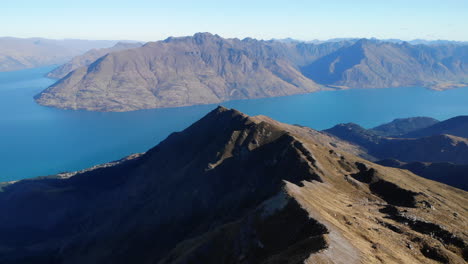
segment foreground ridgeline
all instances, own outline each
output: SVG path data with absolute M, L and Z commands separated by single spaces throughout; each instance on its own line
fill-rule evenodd
M 183 131 L 173 134 L 148 152 L 79 172 L 3 184 L 0 196 L 0 233 L 0 263 L 206 263 L 380 263 L 463 263 L 467 258 L 467 211 L 468 197 L 465 191 L 419 177 L 406 170 L 381 166 L 357 157 L 361 150 L 355 146 L 327 134 L 307 128 L 283 124 L 263 116 L 249 117 L 237 111 L 219 107 Z
M 111 52 L 92 62 L 88 61 L 67 66 L 53 72 L 49 76 L 64 77 L 35 97 L 38 104 L 68 109 L 81 109 L 93 111 L 129 111 L 143 109 L 217 103 L 229 100 L 282 96 L 314 92 L 321 89 L 376 88 L 410 86 L 422 86 L 437 89 L 444 89 L 466 86 L 468 45 L 447 44 L 433 45 L 411 45 L 407 43 L 393 43 L 374 40 L 347 40 L 317 44 L 300 42 L 262 41 L 249 38 L 243 39 L 227 39 L 208 33 L 198 33 L 191 37 L 169 38 L 163 41 L 151 42 L 136 48 Z M 83 61 L 82 57 L 74 61 Z M 97 58 L 94 53 L 90 58 Z

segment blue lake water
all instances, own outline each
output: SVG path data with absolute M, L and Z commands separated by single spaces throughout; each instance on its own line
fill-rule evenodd
M 46 67 L 13 72 L 0 73 L 0 182 L 77 170 L 121 158 L 132 153 L 144 152 L 165 138 L 173 131 L 180 131 L 206 114 L 217 106 L 207 105 L 178 108 L 146 110 L 123 113 L 108 113 L 62 110 L 39 106 L 33 100 L 33 96 L 51 84 L 53 80 L 42 77 L 54 67 Z M 310 94 L 285 97 L 225 102 L 224 106 L 237 109 L 250 115 L 263 114 L 283 122 L 308 126 L 317 129 L 325 129 L 342 122 L 354 122 L 368 128 L 400 117 L 421 116 L 429 116 L 439 119 L 468 114 L 468 88 L 437 92 L 421 88 L 413 88 L 361 89 L 341 91 L 326 91 Z

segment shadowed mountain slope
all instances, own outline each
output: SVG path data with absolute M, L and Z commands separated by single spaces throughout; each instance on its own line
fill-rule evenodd
M 68 62 L 58 67 L 52 71 L 47 74 L 47 77 L 52 78 L 60 79 L 64 77 L 71 72 L 79 68 L 84 66 L 88 66 L 101 57 L 111 52 L 128 49 L 140 47 L 143 45 L 140 43 L 133 43 L 119 42 L 113 46 L 109 48 L 94 49 L 90 50 L 83 54 L 75 57 Z
M 468 165 L 461 165 L 450 163 L 438 163 L 416 162 L 409 163 L 401 162 L 397 160 L 383 160 L 376 163 L 386 166 L 404 169 L 408 170 L 412 172 L 425 178 L 440 182 L 468 191 Z
M 275 263 L 436 263 L 441 260 L 452 263 L 462 263 L 467 259 L 466 210 L 468 199 L 466 192 L 416 176 L 410 172 L 371 163 L 341 150 L 353 148 L 349 144 L 314 130 L 283 124 L 263 116 L 249 117 L 237 111 L 219 107 L 185 130 L 171 135 L 157 146 L 143 154 L 80 172 L 4 184 L 0 193 L 0 210 L 9 214 L 0 214 L 0 263 Z
M 401 136 L 408 133 L 421 129 L 431 126 L 439 122 L 439 121 L 433 118 L 427 117 L 414 117 L 410 118 L 400 118 L 396 119 L 391 122 L 384 124 L 378 126 L 371 129 L 374 133 L 383 136 L 394 137 Z M 445 134 L 450 134 L 449 132 Z M 443 134 L 445 133 L 440 133 Z
M 354 123 L 348 123 L 346 124 L 340 124 L 323 131 L 329 134 L 359 146 L 371 157 L 370 160 L 395 159 L 407 162 L 412 162 L 416 161 L 425 162 L 449 162 L 461 164 L 468 164 L 468 139 L 446 134 L 437 134 L 429 136 L 417 138 L 397 138 L 380 136 L 373 130 L 368 130 Z
M 409 138 L 429 136 L 441 134 L 448 134 L 460 137 L 468 138 L 468 116 L 458 116 L 435 124 L 431 126 L 414 131 L 408 133 L 402 136 Z

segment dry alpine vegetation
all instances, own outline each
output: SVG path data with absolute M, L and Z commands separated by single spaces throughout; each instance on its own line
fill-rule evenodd
M 208 33 L 198 33 L 191 37 L 169 38 L 163 41 L 150 42 L 138 48 L 112 52 L 99 58 L 91 63 L 70 63 L 50 75 L 56 77 L 66 76 L 36 96 L 36 100 L 39 104 L 68 109 L 81 109 L 93 111 L 128 111 L 151 108 L 172 107 L 216 103 L 230 100 L 280 96 L 315 92 L 321 89 L 373 88 L 421 86 L 440 90 L 464 86 L 468 77 L 468 45 L 451 43 L 428 45 L 412 45 L 408 43 L 396 43 L 374 40 L 346 40 L 316 44 L 303 42 L 261 41 L 249 38 L 243 39 L 227 39 Z
M 111 164 L 76 173 L 4 184 L 0 193 L 0 209 L 6 213 L 0 215 L 0 263 L 6 263 L 269 263 L 465 263 L 468 258 L 467 192 L 417 176 L 406 170 L 381 166 L 357 157 L 362 152 L 360 148 L 324 133 L 307 128 L 283 124 L 264 116 L 249 117 L 237 111 L 219 107 L 182 132 L 174 133 L 148 152 Z

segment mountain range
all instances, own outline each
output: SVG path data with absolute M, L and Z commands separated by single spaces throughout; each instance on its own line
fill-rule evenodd
M 468 260 L 467 247 L 467 209 L 468 197 L 465 191 L 419 177 L 406 170 L 385 167 L 360 158 L 349 152 L 353 146 L 330 135 L 304 127 L 283 124 L 264 116 L 250 117 L 235 110 L 219 107 L 183 131 L 171 134 L 167 139 L 145 153 L 133 155 L 116 162 L 101 165 L 83 171 L 1 184 L 0 196 L 0 218 L 0 263 L 70 263 L 279 263 L 464 263 Z
M 451 118 L 442 122 L 436 123 L 430 126 L 419 128 L 421 129 L 416 129 L 412 131 L 408 131 L 404 136 L 409 138 L 414 137 L 424 137 L 436 135 L 441 134 L 448 134 L 460 137 L 468 138 L 468 116 L 456 116 L 458 117 Z
M 407 43 L 393 43 L 362 39 L 351 46 L 345 47 L 325 56 L 302 68 L 303 74 L 321 84 L 334 87 L 347 88 L 375 88 L 417 86 L 427 87 L 435 89 L 445 89 L 460 86 L 466 86 L 468 55 L 468 45 L 411 45 Z
M 371 40 L 384 42 L 397 43 L 408 43 L 413 45 L 417 45 L 421 44 L 426 45 L 448 45 L 446 44 L 455 45 L 467 45 L 468 43 L 467 41 L 463 41 L 441 40 L 437 40 L 415 39 L 411 40 L 393 39 L 384 39 L 370 38 Z M 361 38 L 333 38 L 325 40 L 313 39 L 315 40 L 308 40 L 308 41 L 291 38 L 273 38 L 272 41 L 276 41 L 290 43 L 296 42 L 297 43 L 309 43 L 318 44 L 330 42 L 351 41 L 357 41 Z
M 199 33 L 192 37 L 170 38 L 163 41 L 146 43 L 143 47 L 108 54 L 87 67 L 79 68 L 44 91 L 36 97 L 36 101 L 44 105 L 70 109 L 83 109 L 97 111 L 127 111 L 150 108 L 186 106 L 197 104 L 217 103 L 230 100 L 290 95 L 318 91 L 321 87 L 313 81 L 303 76 L 291 61 L 305 60 L 309 57 L 299 53 L 310 53 L 309 49 L 298 50 L 294 53 L 288 53 L 288 58 L 282 53 L 288 49 L 273 49 L 271 45 L 288 46 L 274 43 L 272 45 L 252 39 L 226 39 L 206 33 Z
M 66 62 L 74 57 L 82 54 L 91 49 L 100 48 L 106 48 L 115 45 L 118 41 L 100 40 L 78 40 L 72 39 L 56 40 L 40 38 L 29 38 L 25 39 L 21 38 L 4 37 L 0 37 L 0 72 L 9 71 L 13 71 L 31 68 L 47 66 L 66 63 Z
M 349 143 L 354 144 L 362 150 L 355 154 L 380 164 L 409 170 L 418 175 L 467 190 L 468 186 L 468 172 L 465 168 L 468 164 L 468 138 L 466 137 L 468 129 L 468 116 L 459 116 L 442 121 L 426 117 L 404 118 L 395 120 L 389 123 L 381 125 L 371 129 L 366 129 L 356 124 L 350 123 L 338 125 L 323 131 Z
M 314 92 L 323 89 L 376 88 L 410 86 L 421 86 L 441 90 L 467 85 L 468 71 L 468 45 L 456 44 L 414 45 L 363 39 L 358 40 L 348 39 L 318 44 L 289 41 L 261 41 L 250 38 L 242 39 L 227 39 L 208 33 L 198 33 L 191 37 L 169 38 L 163 41 L 150 42 L 138 48 L 110 53 L 99 58 L 89 65 L 78 68 L 39 94 L 35 98 L 39 104 L 68 109 L 81 109 L 93 111 L 128 111 L 153 108 L 185 106 L 199 104 L 219 103 L 223 101 L 288 95 Z

